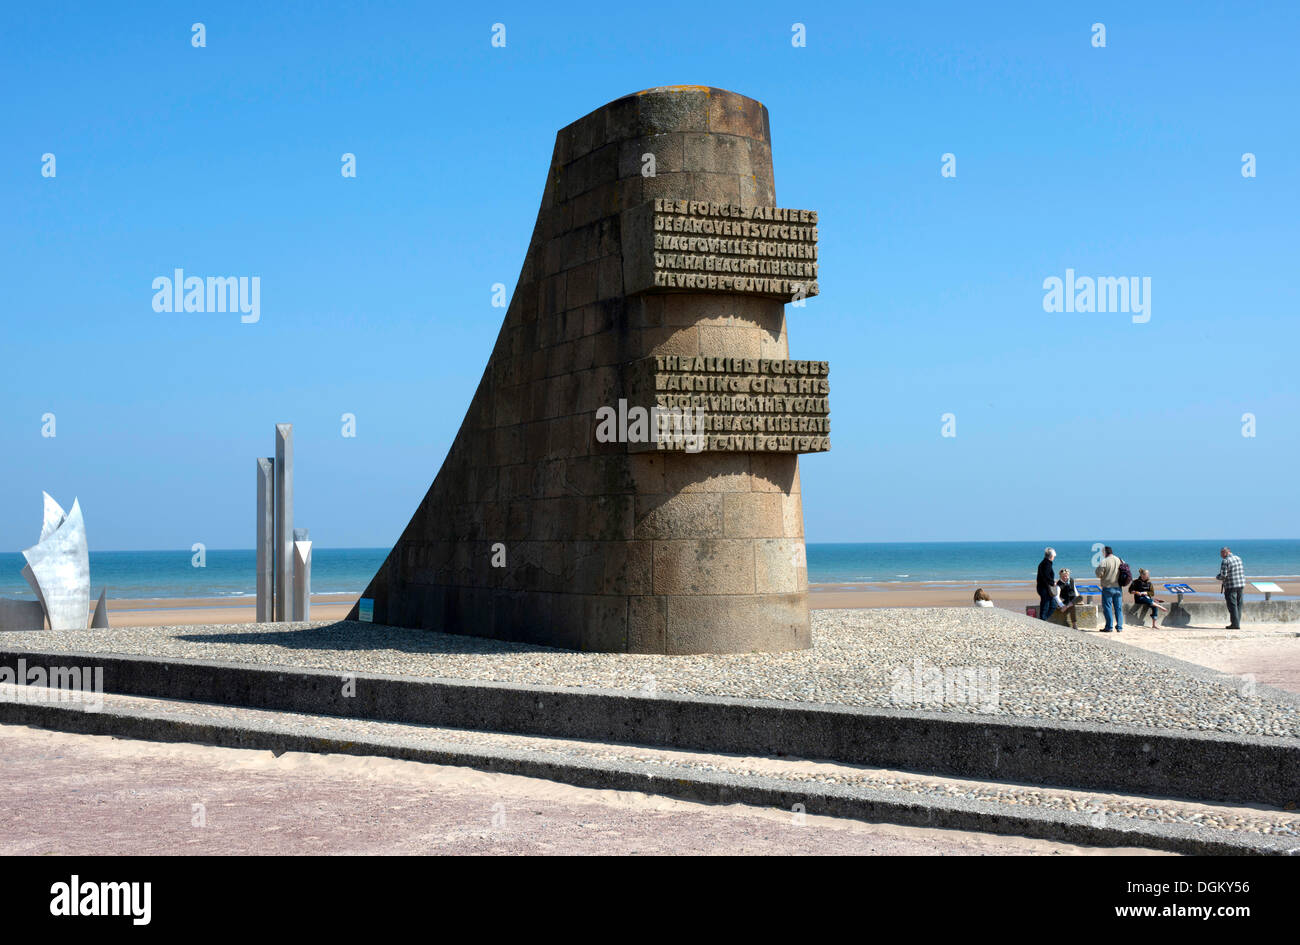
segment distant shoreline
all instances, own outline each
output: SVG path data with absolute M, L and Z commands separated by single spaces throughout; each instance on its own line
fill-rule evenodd
M 847 591 L 919 591 L 1003 586 L 1033 579 L 1046 542 L 806 542 L 807 575 L 816 594 L 832 587 Z M 211 598 L 229 607 L 252 606 L 256 558 L 251 549 L 209 549 L 201 556 L 186 548 L 162 551 L 91 551 L 91 598 L 98 598 L 100 589 L 107 588 L 110 599 L 149 602 L 148 607 L 164 606 L 169 602 Z M 1220 542 L 1164 539 L 1150 542 L 1116 541 L 1111 543 L 1133 568 L 1148 567 L 1157 581 L 1177 581 L 1217 588 L 1212 576 L 1218 571 Z M 312 546 L 312 589 L 322 595 L 360 596 L 389 554 L 386 549 L 334 549 Z M 1239 539 L 1228 544 L 1242 554 L 1248 575 L 1280 575 L 1270 579 L 1280 582 L 1300 580 L 1300 539 Z M 1079 584 L 1091 580 L 1097 543 L 1056 541 L 1057 567 L 1072 567 Z M 31 591 L 22 579 L 23 555 L 0 551 L 0 596 L 28 599 Z
M 997 606 L 1017 611 L 1038 600 L 1032 580 L 1002 580 L 998 581 L 856 582 L 826 582 L 809 584 L 809 609 L 907 608 L 912 607 L 971 607 L 974 588 L 984 586 Z M 197 597 L 193 598 L 124 598 L 107 601 L 111 626 L 147 626 L 253 622 L 255 609 L 253 598 Z M 311 619 L 331 621 L 346 618 L 358 594 L 313 594 Z M 1201 597 L 1216 597 L 1220 593 L 1216 580 L 1204 577 L 1168 578 L 1195 586 Z M 1252 580 L 1272 581 L 1283 587 L 1282 597 L 1300 597 L 1300 577 L 1259 577 Z M 1161 586 L 1163 579 L 1157 581 L 1157 596 L 1172 597 Z M 1262 595 L 1248 587 L 1247 599 Z M 1077 584 L 1086 584 L 1090 581 L 1078 578 Z
M 985 579 L 949 579 L 913 580 L 825 581 L 809 582 L 809 589 L 834 588 L 859 588 L 864 589 L 910 587 L 981 587 L 1032 584 L 1032 580 L 1022 577 L 1004 578 Z M 1152 579 L 1157 586 L 1167 583 L 1212 584 L 1214 589 L 1218 590 L 1217 578 L 1213 575 L 1155 575 Z M 1283 584 L 1288 582 L 1300 583 L 1300 575 L 1283 575 L 1279 576 L 1248 576 L 1247 581 L 1273 582 Z M 1090 572 L 1086 575 L 1075 573 L 1074 578 L 1077 585 L 1096 583 L 1096 577 Z
M 830 580 L 809 582 L 809 592 L 836 590 L 865 592 L 954 588 L 1003 587 L 1031 583 L 1021 576 L 979 579 L 937 579 L 915 580 L 908 579 L 848 581 Z M 203 595 L 192 597 L 172 595 L 154 596 L 109 597 L 108 602 L 120 606 L 130 604 L 137 609 L 166 606 L 207 607 L 252 606 L 255 598 L 253 591 L 218 595 Z M 1173 575 L 1156 577 L 1155 584 L 1172 583 L 1207 584 L 1217 593 L 1217 579 L 1212 575 Z M 345 591 L 323 591 L 312 595 L 313 602 L 334 602 L 357 599 L 365 588 Z M 1281 584 L 1300 583 L 1300 574 L 1292 575 L 1249 577 L 1248 581 L 1270 581 Z M 1076 575 L 1076 584 L 1083 585 L 1096 582 L 1094 577 Z

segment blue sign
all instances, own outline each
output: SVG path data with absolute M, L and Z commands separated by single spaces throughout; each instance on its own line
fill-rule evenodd
M 373 622 L 374 600 L 372 599 L 363 598 L 359 600 L 359 618 L 361 622 Z
M 1163 585 L 1167 588 L 1166 589 L 1174 593 L 1193 594 L 1197 593 L 1190 585 L 1184 584 L 1171 584 L 1167 583 Z

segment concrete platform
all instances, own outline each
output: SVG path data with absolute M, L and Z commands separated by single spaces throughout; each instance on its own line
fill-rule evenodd
M 709 760 L 698 771 L 727 770 L 736 778 L 700 790 L 702 798 L 751 797 L 754 803 L 786 803 L 802 785 L 765 786 L 766 793 L 730 795 L 789 758 L 835 767 L 830 784 L 896 791 L 896 782 L 943 778 L 1021 786 L 1013 797 L 978 815 L 982 830 L 1020 832 L 1041 828 L 1068 842 L 1133 842 L 1114 834 L 1080 833 L 1079 808 L 1041 812 L 1045 826 L 1034 827 L 1015 809 L 1080 790 L 1211 805 L 1259 805 L 1272 818 L 1300 802 L 1300 697 L 1129 646 L 1109 635 L 1075 631 L 997 609 L 939 608 L 926 610 L 820 611 L 814 615 L 814 648 L 799 653 L 682 657 L 576 652 L 358 623 L 128 628 L 60 634 L 41 632 L 0 634 L 0 667 L 87 667 L 102 673 L 107 711 L 97 714 L 58 704 L 26 704 L 0 699 L 0 721 L 143 738 L 292 747 L 285 750 L 383 752 L 394 726 L 440 729 L 436 742 L 461 748 L 414 756 L 481 764 L 505 739 L 550 740 L 519 749 L 531 754 L 582 741 L 602 746 L 602 759 L 675 752 L 762 760 L 755 770 Z M 919 816 L 916 797 L 826 802 L 829 811 L 906 823 Z M 538 777 L 590 777 L 582 752 L 567 748 L 567 763 L 532 769 Z M 931 676 L 947 681 L 969 672 L 980 685 L 924 691 Z M 882 784 L 848 770 L 864 767 L 907 773 Z M 673 792 L 674 776 L 669 771 L 641 782 L 644 790 Z M 962 801 L 989 799 L 991 788 L 978 786 L 962 792 Z M 1209 836 L 1189 821 L 1183 825 L 1199 841 Z
M 1198 595 L 1194 598 L 1186 597 L 1180 604 L 1171 594 L 1160 594 L 1170 611 L 1157 615 L 1157 625 L 1171 627 L 1226 627 L 1230 619 L 1226 604 L 1221 594 Z M 1242 624 L 1300 623 L 1300 600 L 1247 600 L 1243 602 L 1241 618 Z M 1126 594 L 1125 621 L 1150 623 L 1150 609 L 1144 605 L 1131 604 L 1131 595 Z
M 1246 735 L 1300 737 L 1300 699 L 1185 663 L 1161 661 L 1108 635 L 1074 631 L 1003 610 L 966 608 L 820 610 L 813 614 L 814 648 L 800 652 L 685 656 L 591 653 L 362 623 L 126 627 L 75 633 L 0 633 L 0 649 L 135 655 L 164 660 L 197 660 L 427 679 L 474 681 L 649 695 L 754 699 L 803 705 L 890 710 L 905 709 L 1035 723 L 1060 721 Z
M 902 855 L 1029 856 L 1170 856 L 1178 854 L 1132 846 L 1086 846 L 1018 836 L 795 813 L 792 809 L 735 804 L 718 805 L 631 790 L 586 787 L 474 767 L 364 755 L 231 748 L 182 742 L 163 742 L 0 725 L 0 755 L 8 763 L 0 787 L 0 808 L 6 816 L 0 847 L 1 856 L 203 856 L 294 855 L 365 856 L 436 855 L 725 855 L 898 856 Z
M 384 757 L 441 766 L 452 765 L 603 790 L 640 792 L 712 804 L 743 805 L 808 815 L 1042 839 L 1063 843 L 1166 851 L 1185 854 L 1288 854 L 1300 849 L 1300 814 L 1254 807 L 1197 804 L 1167 798 L 1047 789 L 1005 781 L 977 781 L 927 777 L 907 772 L 784 758 L 761 758 L 555 738 L 547 738 L 202 705 L 180 701 L 108 696 L 100 712 L 85 712 L 26 694 L 20 702 L 10 690 L 0 708 L 9 721 L 64 731 L 160 741 L 180 741 L 243 749 Z
M 1284 806 L 1300 800 L 1300 739 L 1059 721 L 1049 722 L 938 712 L 869 709 L 817 704 L 628 692 L 332 672 L 201 660 L 160 660 L 131 656 L 8 650 L 0 653 L 0 667 L 96 667 L 107 693 L 324 716 L 777 757 L 788 756 L 898 768 L 961 777 L 1014 779 L 1028 783 Z M 0 721 L 28 722 L 35 717 L 22 705 L 0 703 Z

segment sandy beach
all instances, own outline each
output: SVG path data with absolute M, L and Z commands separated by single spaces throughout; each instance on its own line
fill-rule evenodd
M 814 609 L 836 609 L 971 606 L 975 584 L 969 582 L 892 582 L 888 583 L 843 583 L 811 584 L 809 590 L 810 606 Z M 250 597 L 233 600 L 226 598 L 168 599 L 124 599 L 107 601 L 110 623 L 114 626 L 151 626 L 254 622 L 254 602 Z M 1023 613 L 1025 605 L 1037 602 L 1033 581 L 991 581 L 980 584 L 991 596 L 996 606 Z M 356 598 L 347 594 L 312 595 L 312 620 L 339 620 L 345 617 Z M 1218 597 L 1218 584 L 1212 577 L 1166 579 L 1188 582 L 1206 597 Z M 1300 580 L 1281 578 L 1257 578 L 1274 581 L 1283 588 L 1287 596 L 1300 596 Z M 1255 599 L 1263 595 L 1247 593 L 1247 599 Z M 1076 577 L 1076 583 L 1087 583 Z
M 124 599 L 106 601 L 111 626 L 149 626 L 190 625 L 212 623 L 250 623 L 255 621 L 255 604 L 251 597 L 234 600 L 227 598 L 164 599 Z M 312 620 L 339 620 L 344 618 L 355 602 L 357 596 L 345 594 L 312 595 L 311 616 Z
M 810 584 L 810 606 L 815 609 L 838 609 L 868 607 L 910 607 L 971 606 L 975 587 L 983 587 L 997 606 L 1023 613 L 1025 605 L 1038 603 L 1038 599 L 1033 580 L 1019 581 L 949 582 L 854 584 Z M 1176 596 L 1163 591 L 1162 583 L 1187 583 L 1198 591 L 1197 598 L 1218 598 L 1220 594 L 1218 582 L 1212 577 L 1164 577 L 1153 578 L 1159 597 L 1172 599 Z M 1293 578 L 1258 577 L 1249 580 L 1273 581 L 1283 588 L 1286 596 L 1300 596 L 1300 580 Z M 1076 585 L 1080 586 L 1095 582 L 1091 575 L 1074 574 Z M 1263 595 L 1247 587 L 1247 599 L 1262 599 Z

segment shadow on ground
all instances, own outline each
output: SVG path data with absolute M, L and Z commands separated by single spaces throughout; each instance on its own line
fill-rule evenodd
M 187 633 L 176 634 L 174 639 L 202 643 L 221 643 L 237 645 L 272 645 L 289 649 L 351 651 L 384 649 L 423 654 L 492 654 L 566 652 L 570 651 L 548 647 L 431 630 L 418 630 L 344 620 L 318 626 L 305 626 L 275 630 L 252 630 L 247 632 Z

